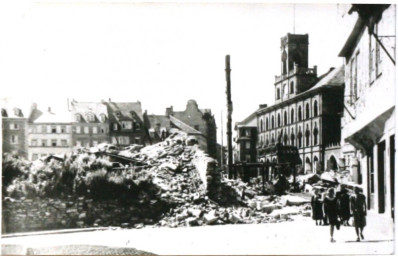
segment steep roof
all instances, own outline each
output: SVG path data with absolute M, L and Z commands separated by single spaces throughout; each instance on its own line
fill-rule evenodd
M 235 129 L 237 129 L 239 127 L 257 127 L 257 120 L 256 116 L 257 110 L 255 111 L 243 120 L 235 123 Z
M 121 121 L 122 120 L 133 120 L 138 117 L 142 122 L 143 120 L 143 116 L 142 112 L 141 103 L 139 102 L 106 102 L 105 104 L 107 105 L 109 118 L 111 120 Z
M 3 107 L 5 108 L 1 108 L 1 112 L 2 118 L 21 118 L 21 119 L 25 118 L 21 109 L 19 108 L 7 108 Z
M 78 114 L 80 114 L 82 119 L 88 122 L 87 118 L 87 114 L 93 114 L 95 117 L 96 121 L 101 121 L 100 115 L 105 115 L 108 119 L 108 112 L 107 107 L 105 104 L 98 102 L 80 102 L 72 101 L 71 104 L 71 110 L 73 114 L 73 115 Z
M 182 121 L 178 119 L 173 116 L 170 115 L 170 119 L 171 123 L 175 125 L 175 126 L 183 131 L 188 133 L 190 135 L 195 134 L 204 135 L 201 132 L 193 128 Z
M 73 121 L 70 112 L 67 112 L 67 111 L 55 113 L 50 111 L 44 111 L 39 117 L 34 120 L 33 119 L 33 123 L 62 123 L 67 124 L 72 122 Z
M 159 124 L 162 129 L 162 127 L 169 128 L 170 128 L 170 119 L 168 116 L 162 115 L 147 115 L 149 122 L 149 127 L 147 128 L 154 128 Z

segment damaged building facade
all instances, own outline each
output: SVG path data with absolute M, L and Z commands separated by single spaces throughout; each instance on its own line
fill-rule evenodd
M 258 151 L 258 162 L 273 162 L 275 157 L 266 149 L 278 143 L 285 145 L 294 146 L 298 148 L 299 155 L 306 172 L 319 172 L 326 169 L 338 170 L 337 160 L 340 156 L 340 114 L 343 108 L 344 67 L 332 68 L 325 74 L 318 77 L 316 65 L 312 68 L 308 68 L 308 34 L 303 35 L 295 34 L 287 34 L 281 41 L 281 75 L 275 77 L 275 104 L 270 106 L 257 109 Z
M 212 157 L 215 157 L 217 153 L 217 135 L 215 119 L 210 109 L 200 109 L 196 101 L 194 100 L 189 100 L 186 105 L 186 109 L 182 111 L 174 111 L 173 106 L 166 108 L 165 115 L 148 115 L 145 111 L 144 116 L 144 124 L 147 129 L 152 142 L 158 142 L 163 140 L 170 134 L 170 130 L 174 128 L 185 132 L 189 135 L 196 137 L 201 148 Z
M 368 209 L 390 217 L 394 217 L 394 199 L 395 159 L 396 155 L 395 142 L 395 114 L 396 86 L 395 74 L 396 70 L 395 63 L 396 9 L 395 5 L 358 5 L 354 4 L 350 10 L 349 14 L 358 16 L 356 23 L 345 43 L 339 55 L 345 59 L 345 80 L 344 115 L 342 119 L 342 144 L 343 142 L 341 166 L 350 171 L 356 183 L 361 184 L 367 197 Z

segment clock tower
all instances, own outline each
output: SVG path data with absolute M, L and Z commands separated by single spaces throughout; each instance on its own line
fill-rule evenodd
M 275 77 L 275 97 L 276 103 L 278 103 L 288 99 L 312 87 L 317 81 L 317 69 L 315 65 L 314 68 L 308 68 L 308 34 L 300 35 L 302 34 L 292 34 L 288 33 L 285 37 L 281 38 L 281 75 Z

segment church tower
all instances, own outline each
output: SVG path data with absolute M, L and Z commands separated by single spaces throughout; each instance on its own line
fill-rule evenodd
M 275 100 L 277 104 L 307 90 L 317 82 L 317 67 L 312 68 L 308 68 L 308 34 L 300 35 L 302 34 L 292 34 L 288 33 L 285 37 L 281 38 L 281 75 L 275 77 Z

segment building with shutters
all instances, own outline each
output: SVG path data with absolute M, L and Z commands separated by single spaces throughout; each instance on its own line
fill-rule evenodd
M 42 111 L 38 109 L 36 104 L 33 104 L 28 124 L 28 158 L 31 160 L 35 160 L 41 157 L 71 152 L 73 147 L 72 138 L 72 119 L 68 111 L 55 113 L 49 107 L 47 111 Z
M 258 150 L 258 162 L 270 162 L 274 161 L 266 149 L 279 142 L 283 145 L 289 145 L 297 147 L 306 172 L 318 172 L 328 169 L 338 170 L 338 160 L 340 156 L 340 143 L 341 139 L 340 124 L 340 115 L 343 110 L 344 67 L 332 68 L 325 74 L 318 76 L 316 65 L 312 69 L 308 65 L 308 34 L 301 35 L 297 34 L 288 34 L 281 39 L 281 74 L 275 77 L 275 104 L 257 110 Z
M 342 122 L 342 164 L 346 170 L 350 171 L 356 183 L 361 184 L 368 201 L 368 208 L 373 211 L 384 215 L 390 218 L 394 216 L 394 189 L 396 151 L 395 147 L 396 85 L 395 49 L 396 45 L 396 6 L 387 4 L 381 5 L 366 5 L 354 4 L 349 11 L 349 15 L 357 15 L 357 20 L 339 55 L 345 59 L 345 93 L 344 101 L 345 107 Z
M 28 155 L 28 119 L 23 114 L 22 110 L 18 108 L 9 109 L 5 108 L 1 108 L 2 122 L 2 153 L 10 153 L 26 158 Z

